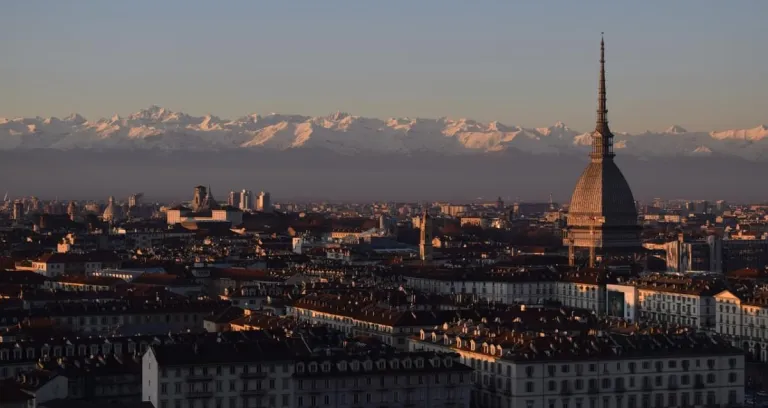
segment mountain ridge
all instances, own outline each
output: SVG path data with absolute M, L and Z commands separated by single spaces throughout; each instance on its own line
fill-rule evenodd
M 275 113 L 246 115 L 235 119 L 224 119 L 214 115 L 194 116 L 153 105 L 124 117 L 118 115 L 91 121 L 76 113 L 63 118 L 47 117 L 0 119 L 0 150 L 33 149 L 144 149 L 178 151 L 210 151 L 234 149 L 277 150 L 324 148 L 342 154 L 359 154 L 365 152 L 381 154 L 400 154 L 427 151 L 445 155 L 455 155 L 516 150 L 533 154 L 565 154 L 587 152 L 591 143 L 591 134 L 572 129 L 560 121 L 548 127 L 523 127 L 494 121 L 485 123 L 466 118 L 454 119 L 445 117 L 436 119 L 406 117 L 381 119 L 355 116 L 341 111 L 325 116 L 311 116 Z M 641 157 L 658 157 L 723 155 L 758 161 L 768 160 L 768 126 L 762 125 L 747 129 L 733 129 L 705 132 L 690 132 L 676 124 L 661 132 L 627 133 L 615 132 L 615 148 L 617 153 Z

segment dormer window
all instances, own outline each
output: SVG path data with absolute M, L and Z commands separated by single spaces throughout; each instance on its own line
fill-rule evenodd
M 329 372 L 330 370 L 330 363 L 326 361 L 322 363 L 322 371 L 325 372 Z
M 304 373 L 305 367 L 303 363 L 298 363 L 296 366 L 296 372 L 299 373 Z
M 449 368 L 452 367 L 453 361 L 452 359 L 448 358 L 444 360 L 444 366 Z
M 346 371 L 347 367 L 347 362 L 343 360 L 338 363 L 338 367 L 339 371 L 343 371 L 342 372 Z
M 128 353 L 130 354 L 135 353 L 136 346 L 134 342 L 133 343 L 132 341 L 128 343 Z
M 415 367 L 421 369 L 419 368 L 423 368 L 423 359 L 421 358 L 419 358 L 415 360 Z
M 358 371 L 360 367 L 360 366 L 359 362 L 355 360 L 351 363 L 351 367 L 353 371 Z
M 363 365 L 364 370 L 369 371 L 372 369 L 372 361 L 368 360 L 366 360 Z
M 28 348 L 26 352 L 26 355 L 27 359 L 31 359 L 35 358 L 35 352 L 34 348 Z
M 410 369 L 411 367 L 411 360 L 409 359 L 405 359 L 403 362 L 403 367 L 406 369 Z
M 86 356 L 87 352 L 87 346 L 85 345 L 80 345 L 78 348 L 78 355 L 81 356 Z
M 47 345 L 45 345 L 41 350 L 41 357 L 49 357 L 50 355 L 50 347 Z
M 2 349 L 4 350 L 0 350 L 0 361 L 8 360 L 9 358 L 9 351 L 6 349 Z
M 386 360 L 382 359 L 377 362 L 377 368 L 381 370 L 387 369 L 386 368 Z
M 91 355 L 97 355 L 99 351 L 99 346 L 97 345 L 91 345 L 90 350 Z
M 122 344 L 120 343 L 115 343 L 114 346 L 114 354 L 119 355 L 121 354 L 122 350 Z
M 317 372 L 317 363 L 313 362 L 309 364 L 309 372 L 313 373 Z
M 436 357 L 432 359 L 432 364 L 433 368 L 439 368 L 440 366 L 440 359 Z
M 17 348 L 18 349 L 14 349 L 14 359 L 18 360 L 22 358 L 22 350 Z
M 74 346 L 72 345 L 68 345 L 66 348 L 66 355 L 67 357 L 71 357 L 74 356 Z

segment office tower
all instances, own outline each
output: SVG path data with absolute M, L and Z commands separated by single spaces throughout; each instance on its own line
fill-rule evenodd
M 244 211 L 253 210 L 253 193 L 249 190 L 244 189 L 240 192 L 239 203 L 239 208 Z
M 259 194 L 257 201 L 257 210 L 264 212 L 270 212 L 272 208 L 271 201 L 270 193 L 262 191 Z

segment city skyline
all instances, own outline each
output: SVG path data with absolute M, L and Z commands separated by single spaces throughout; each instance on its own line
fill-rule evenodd
M 767 56 L 754 52 L 768 6 L 760 2 L 725 4 L 710 2 L 647 3 L 640 6 L 600 4 L 596 2 L 474 5 L 435 3 L 371 5 L 340 2 L 295 6 L 235 2 L 213 7 L 197 2 L 109 4 L 90 2 L 71 4 L 43 2 L 9 4 L 10 21 L 0 28 L 5 41 L 0 47 L 5 63 L 0 85 L 7 97 L 0 101 L 0 117 L 47 115 L 62 117 L 77 112 L 89 117 L 108 117 L 153 104 L 197 115 L 213 113 L 228 117 L 270 112 L 321 115 L 341 110 L 372 117 L 463 117 L 526 126 L 539 126 L 561 121 L 577 129 L 588 129 L 593 102 L 595 51 L 589 45 L 605 30 L 613 55 L 607 75 L 612 84 L 613 128 L 633 132 L 663 129 L 675 123 L 693 131 L 753 127 L 766 122 L 759 99 L 768 89 L 763 80 Z M 38 23 L 34 31 L 24 28 L 32 19 Z

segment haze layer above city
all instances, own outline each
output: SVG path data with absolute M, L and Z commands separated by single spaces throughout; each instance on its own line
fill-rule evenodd
M 587 159 L 595 117 L 599 32 L 607 32 L 610 117 L 618 160 L 638 199 L 657 197 L 700 199 L 760 200 L 767 183 L 749 176 L 767 171 L 768 127 L 761 96 L 768 92 L 765 78 L 768 56 L 754 52 L 768 7 L 760 1 L 731 4 L 688 2 L 636 6 L 581 3 L 475 5 L 444 2 L 361 4 L 334 1 L 296 6 L 236 2 L 215 6 L 185 2 L 137 2 L 128 5 L 87 2 L 66 5 L 56 2 L 17 3 L 10 6 L 11 20 L 0 28 L 5 65 L 0 81 L 0 170 L 15 174 L 3 186 L 10 194 L 94 198 L 142 191 L 163 200 L 184 196 L 187 186 L 202 182 L 219 191 L 262 185 L 282 197 L 317 199 L 428 199 L 469 200 L 499 196 L 524 200 L 567 199 Z M 31 20 L 39 22 L 33 32 L 19 25 Z

